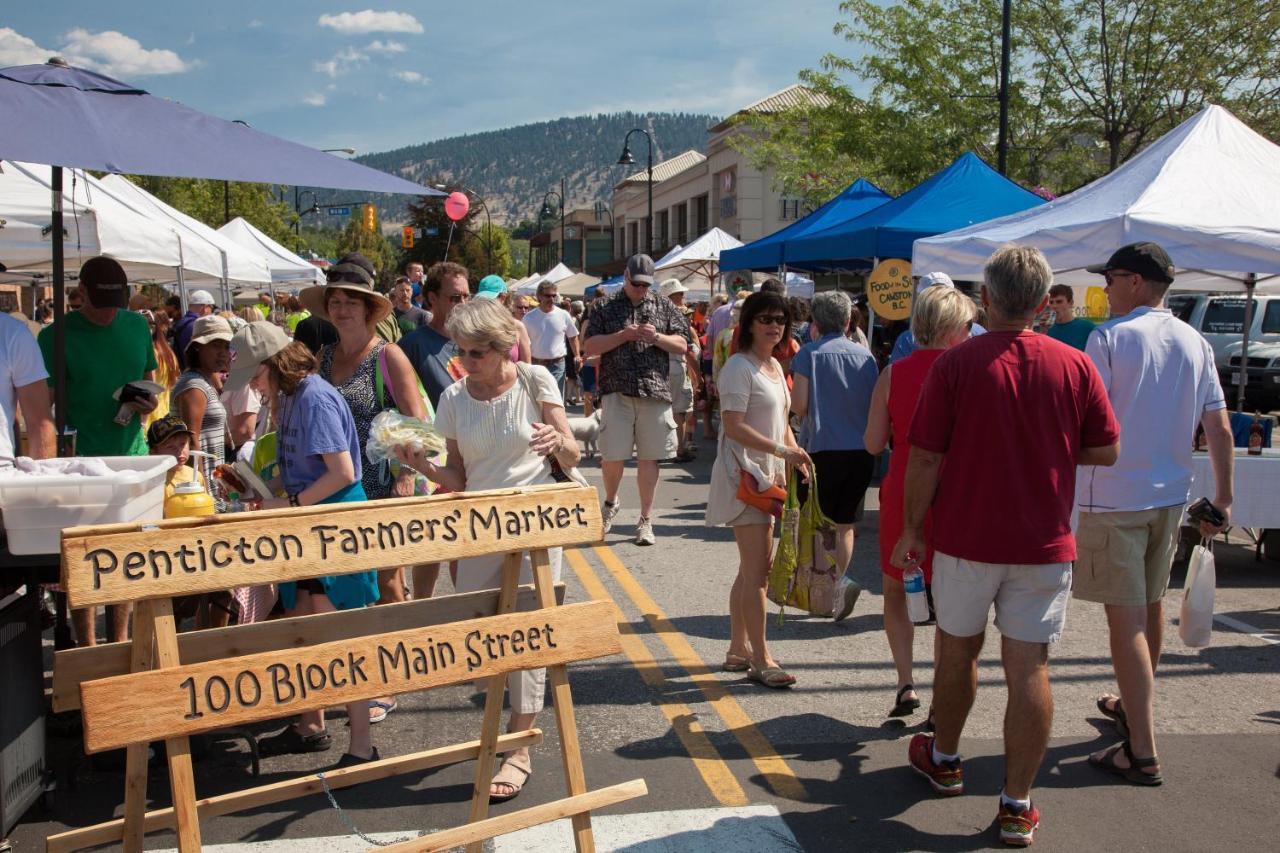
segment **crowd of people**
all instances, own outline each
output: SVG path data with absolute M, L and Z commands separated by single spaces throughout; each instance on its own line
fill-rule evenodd
M 203 289 L 156 305 L 130 290 L 121 265 L 103 256 L 84 263 L 65 316 L 67 417 L 81 455 L 172 455 L 178 460 L 166 488 L 191 480 L 211 487 L 224 461 L 257 460 L 273 491 L 260 507 L 301 506 L 551 483 L 582 458 L 565 405 L 581 404 L 601 454 L 601 508 L 606 534 L 623 524 L 625 466 L 635 461 L 634 543 L 655 546 L 654 509 L 662 462 L 693 460 L 699 432 L 715 442 L 705 521 L 732 528 L 739 564 L 728 594 L 729 638 L 722 667 L 775 690 L 797 683 L 767 648 L 766 589 L 775 546 L 776 516 L 750 497 L 798 479 L 834 526 L 834 560 L 842 575 L 851 564 L 856 530 L 883 451 L 893 448 L 880 486 L 878 522 L 885 633 L 897 675 L 890 715 L 911 716 L 924 705 L 914 680 L 914 632 L 933 624 L 934 683 L 924 732 L 910 739 L 908 762 L 942 796 L 964 792 L 960 739 L 977 686 L 976 665 L 993 605 L 1008 693 L 1005 778 L 999 806 L 999 836 L 1011 844 L 1030 844 L 1041 817 L 1030 790 L 1047 744 L 1052 715 L 1047 649 L 1063 635 L 1070 596 L 1105 605 L 1118 692 L 1097 700 L 1122 740 L 1089 761 L 1138 785 L 1161 784 L 1152 709 L 1168 579 L 1190 482 L 1193 434 L 1203 428 L 1217 484 L 1214 503 L 1229 522 L 1232 499 L 1232 435 L 1209 344 L 1162 307 L 1175 267 L 1159 245 L 1135 243 L 1093 269 L 1105 279 L 1113 320 L 1097 325 L 1075 316 L 1071 288 L 1059 285 L 1037 249 L 1007 246 L 993 254 L 974 296 L 937 271 L 919 277 L 908 330 L 867 340 L 859 304 L 839 289 L 797 301 L 777 279 L 736 281 L 732 291 L 690 306 L 681 280 L 658 281 L 648 255 L 630 257 L 618 292 L 576 302 L 545 280 L 532 297 L 510 291 L 501 276 L 485 276 L 473 290 L 468 269 L 456 263 L 409 264 L 384 294 L 372 263 L 353 253 L 329 268 L 326 283 L 226 312 Z M 442 566 L 428 563 L 226 592 L 203 611 L 211 625 L 395 603 L 434 594 Z M 9 422 L 21 413 L 32 457 L 56 453 L 47 380 L 53 368 L 53 333 L 0 317 L 9 368 L 0 403 Z M 444 462 L 401 447 L 392 459 L 370 459 L 366 447 L 374 416 L 389 409 L 433 423 L 448 447 Z M 348 705 L 349 739 L 340 766 L 378 759 L 370 728 L 397 709 L 392 696 Z M 259 742 L 263 755 L 329 750 L 324 714 L 314 711 Z M 510 676 L 511 730 L 529 728 L 543 706 L 544 672 Z M 489 792 L 496 801 L 518 796 L 533 769 L 527 748 L 504 755 Z M 455 591 L 486 589 L 498 584 L 500 560 L 474 557 L 449 567 Z M 919 624 L 909 617 L 903 570 L 924 572 L 931 618 Z M 842 576 L 828 617 L 843 619 L 853 611 L 861 586 Z M 129 638 L 129 609 L 117 605 L 106 614 L 110 641 Z M 78 644 L 96 643 L 95 614 L 73 613 Z M 158 390 L 119 404 L 115 389 L 142 380 Z M 244 508 L 214 488 L 217 512 Z M 1223 528 L 1202 522 L 1205 537 Z

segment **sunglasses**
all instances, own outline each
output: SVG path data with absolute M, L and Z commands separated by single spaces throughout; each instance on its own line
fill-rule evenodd
M 453 304 L 458 304 L 469 300 L 469 294 L 452 293 L 446 297 L 447 301 Z
M 773 315 L 759 315 L 754 318 L 755 322 L 765 325 L 785 326 L 787 321 L 786 315 L 777 314 Z
M 476 349 L 460 349 L 458 351 L 459 356 L 463 358 L 468 358 L 476 361 L 481 360 L 494 351 L 492 348 Z
M 1115 279 L 1120 278 L 1134 278 L 1138 274 L 1130 272 L 1118 272 L 1108 271 L 1104 273 L 1104 280 L 1109 284 Z

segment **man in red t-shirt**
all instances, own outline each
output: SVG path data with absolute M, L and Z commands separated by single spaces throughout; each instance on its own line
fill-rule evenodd
M 938 358 L 924 385 L 908 437 L 912 448 L 905 481 L 904 529 L 891 560 L 895 566 L 913 565 L 926 550 L 923 532 L 925 513 L 932 507 L 933 591 L 941 643 L 935 678 L 933 709 L 937 735 L 917 734 L 910 743 L 909 762 L 942 795 L 963 793 L 958 743 L 977 688 L 976 667 L 991 606 L 995 605 L 1008 693 L 1006 740 L 1005 782 L 998 814 L 1001 840 L 1015 844 L 1030 844 L 1040 815 L 1030 800 L 1030 789 L 1047 745 L 1052 719 L 1052 696 L 1048 680 L 1048 644 L 1059 639 L 1064 623 L 1076 546 L 1070 525 L 1077 465 L 1113 465 L 1119 453 L 1119 427 L 1097 369 L 1087 355 L 1030 329 L 1046 302 L 1053 274 L 1044 256 L 1034 247 L 1008 247 L 993 254 L 985 267 L 981 298 L 989 314 L 988 332 L 954 348 Z

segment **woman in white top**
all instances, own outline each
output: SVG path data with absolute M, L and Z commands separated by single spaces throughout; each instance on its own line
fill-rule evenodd
M 754 475 L 761 490 L 772 483 L 785 487 L 787 465 L 798 466 L 807 477 L 809 457 L 796 443 L 788 424 L 789 395 L 783 370 L 772 354 L 773 348 L 791 334 L 790 310 L 784 296 L 763 290 L 747 298 L 741 308 L 738 336 L 739 351 L 726 361 L 717 378 L 722 422 L 706 514 L 706 524 L 732 526 L 739 552 L 739 570 L 730 594 L 731 640 L 723 669 L 735 672 L 746 671 L 750 679 L 770 688 L 786 688 L 795 683 L 795 678 L 781 669 L 768 652 L 765 637 L 766 612 L 765 593 L 771 563 L 773 516 L 740 501 L 736 496 L 742 472 Z
M 401 461 L 454 492 L 473 491 L 554 483 L 548 457 L 554 455 L 565 469 L 576 465 L 581 454 L 569 428 L 557 384 L 545 367 L 514 363 L 508 356 L 518 337 L 517 321 L 496 300 L 477 300 L 457 306 L 450 312 L 446 327 L 468 374 L 440 395 L 434 426 L 447 441 L 447 464 L 441 468 L 421 455 L 400 450 Z M 509 732 L 531 728 L 544 702 L 545 670 L 514 672 L 507 678 L 511 710 Z M 519 793 L 532 769 L 527 747 L 507 753 L 489 788 L 492 802 L 509 801 Z M 458 592 L 497 588 L 500 584 L 502 555 L 459 560 L 456 588 Z M 549 549 L 553 577 L 560 577 L 561 548 Z M 533 582 L 528 554 L 524 556 L 521 583 Z

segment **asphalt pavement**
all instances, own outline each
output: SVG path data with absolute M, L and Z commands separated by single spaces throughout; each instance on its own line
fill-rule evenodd
M 568 601 L 608 598 L 619 608 L 624 653 L 570 667 L 588 786 L 593 789 L 637 778 L 646 779 L 649 795 L 593 815 L 599 849 L 647 853 L 728 849 L 745 851 L 854 849 L 964 851 L 999 847 L 993 824 L 1002 777 L 1001 739 L 1005 703 L 997 635 L 992 628 L 979 666 L 980 688 L 962 743 L 967 794 L 948 800 L 935 798 L 906 765 L 907 740 L 924 726 L 924 714 L 890 720 L 895 678 L 883 630 L 878 566 L 876 493 L 869 494 L 851 573 L 865 588 L 852 617 L 840 624 L 788 612 L 781 627 L 770 613 L 769 633 L 774 655 L 800 680 L 794 689 L 775 692 L 718 669 L 728 642 L 727 596 L 738 559 L 730 530 L 705 528 L 702 519 L 715 444 L 703 440 L 697 462 L 664 466 L 654 522 L 658 545 L 642 549 L 629 542 L 637 512 L 634 476 L 628 471 L 618 523 L 602 545 L 569 552 L 563 571 Z M 1056 709 L 1052 742 L 1033 795 L 1043 814 L 1037 850 L 1115 849 L 1177 851 L 1274 848 L 1280 825 L 1280 562 L 1257 561 L 1244 538 L 1235 537 L 1218 548 L 1217 624 L 1211 647 L 1195 651 L 1180 644 L 1175 622 L 1179 592 L 1170 593 L 1166 647 L 1157 684 L 1157 718 L 1164 787 L 1136 788 L 1086 765 L 1086 754 L 1118 740 L 1093 705 L 1098 694 L 1114 689 L 1102 607 L 1073 600 L 1063 641 L 1050 651 Z M 268 853 L 370 849 L 354 830 L 382 843 L 466 822 L 474 767 L 462 764 L 375 782 L 335 793 L 340 812 L 321 794 L 205 821 L 201 828 L 207 849 Z M 51 762 L 59 781 L 51 811 L 33 810 L 11 835 L 15 851 L 39 851 L 47 834 L 119 816 L 123 773 L 85 758 L 73 734 L 59 728 L 49 739 Z M 384 757 L 477 738 L 481 699 L 470 684 L 399 697 L 399 708 L 373 730 Z M 335 746 L 330 753 L 262 759 L 261 777 L 254 780 L 243 740 L 208 738 L 196 766 L 197 791 L 203 797 L 323 769 L 337 759 L 347 737 L 341 713 L 329 720 Z M 563 797 L 566 791 L 551 707 L 538 720 L 547 740 L 533 751 L 534 775 L 518 799 L 490 810 L 496 815 Z M 496 851 L 571 849 L 567 828 L 556 823 L 489 843 Z M 916 682 L 927 707 L 931 680 L 931 628 L 916 636 Z M 148 786 L 153 808 L 168 804 L 168 776 L 158 764 Z M 173 834 L 154 833 L 146 849 L 173 848 Z M 595 461 L 583 465 L 588 478 L 599 483 Z

